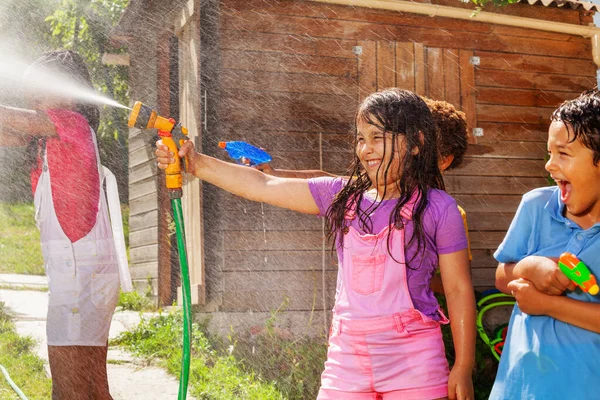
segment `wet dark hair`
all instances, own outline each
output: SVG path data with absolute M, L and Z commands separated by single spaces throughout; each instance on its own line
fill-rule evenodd
M 468 135 L 466 117 L 465 113 L 456 109 L 453 105 L 445 101 L 435 100 L 424 97 L 422 97 L 432 113 L 436 128 L 439 155 L 443 158 L 453 154 L 453 160 L 446 170 L 450 170 L 461 165 L 467 150 L 468 140 Z
M 584 146 L 592 150 L 594 154 L 593 159 L 594 165 L 597 165 L 600 160 L 600 93 L 597 87 L 585 91 L 577 98 L 563 102 L 553 113 L 551 117 L 552 121 L 562 121 L 573 136 L 571 143 L 579 139 Z
M 413 234 L 405 248 L 409 248 L 416 239 L 417 250 L 411 259 L 406 261 L 408 265 L 426 244 L 423 226 L 423 215 L 428 203 L 427 195 L 430 188 L 444 189 L 443 179 L 439 170 L 435 128 L 431 112 L 426 104 L 417 94 L 404 90 L 393 88 L 371 94 L 360 105 L 354 122 L 363 121 L 392 134 L 391 149 L 384 148 L 384 152 L 396 153 L 397 137 L 402 136 L 407 149 L 397 171 L 390 171 L 393 156 L 387 165 L 382 164 L 379 168 L 383 168 L 385 182 L 390 174 L 395 173 L 402 178 L 396 182 L 396 188 L 400 194 L 397 203 L 390 215 L 389 224 L 398 227 L 404 225 L 401 213 L 402 208 L 406 205 L 414 194 L 419 196 L 413 208 L 412 218 L 414 225 Z M 333 247 L 342 245 L 346 222 L 344 218 L 352 198 L 359 206 L 365 192 L 378 182 L 371 182 L 356 153 L 351 165 L 351 177 L 341 191 L 337 194 L 327 212 L 327 228 L 328 238 L 332 240 Z M 376 202 L 365 211 L 357 207 L 356 213 L 361 229 L 372 233 L 372 222 L 369 215 L 380 206 L 382 202 Z M 388 236 L 388 252 L 390 249 L 390 237 Z M 355 126 L 355 142 L 358 132 Z M 386 193 L 384 188 L 383 199 Z
M 93 88 L 93 84 L 86 64 L 81 56 L 77 53 L 71 50 L 59 50 L 45 53 L 36 60 L 29 68 L 31 72 L 37 68 L 63 75 L 67 78 L 71 79 L 81 85 Z M 96 105 L 80 101 L 75 104 L 74 110 L 84 116 L 87 120 L 91 128 L 96 132 L 98 128 L 100 120 L 100 113 L 99 109 Z M 36 137 L 31 139 L 28 145 L 27 152 L 27 158 L 33 169 L 36 165 L 39 138 Z

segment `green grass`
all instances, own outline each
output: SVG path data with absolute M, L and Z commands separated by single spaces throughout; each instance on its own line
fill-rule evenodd
M 4 308 L 4 303 L 0 302 L 0 364 L 6 368 L 11 378 L 14 382 L 29 399 L 50 399 L 51 395 L 51 380 L 47 377 L 43 367 L 43 361 L 32 352 L 32 346 L 36 343 L 29 337 L 19 337 L 16 332 L 14 325 Z M 19 399 L 16 393 L 5 380 L 4 376 L 0 373 L 0 399 L 13 400 L 11 399 Z
M 36 275 L 44 275 L 43 259 L 40 242 L 40 234 L 34 219 L 35 212 L 33 203 L 0 203 L 0 273 L 6 273 Z M 129 207 L 122 203 L 121 208 L 123 220 L 123 227 L 128 257 L 129 255 Z
M 29 203 L 0 203 L 0 273 L 8 273 L 38 275 L 44 275 L 43 259 L 41 250 L 39 229 L 36 228 L 34 217 L 35 213 L 33 204 Z
M 281 400 L 286 398 L 276 387 L 274 383 L 265 380 L 253 372 L 248 370 L 230 354 L 217 350 L 197 324 L 192 324 L 192 331 L 193 339 L 189 383 L 190 394 L 200 400 L 227 400 L 231 399 L 266 400 Z M 134 331 L 125 332 L 109 344 L 121 346 L 135 355 L 155 362 L 164 367 L 172 374 L 179 377 L 181 371 L 182 343 L 182 319 L 180 315 L 168 314 L 141 321 L 138 327 Z

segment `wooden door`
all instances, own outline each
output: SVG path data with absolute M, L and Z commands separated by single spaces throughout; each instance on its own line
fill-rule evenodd
M 471 62 L 473 51 L 442 48 L 428 47 L 418 43 L 410 42 L 382 41 L 360 41 L 355 51 L 358 55 L 359 101 L 374 91 L 390 87 L 396 87 L 412 91 L 436 100 L 443 100 L 452 104 L 460 110 L 466 112 L 469 132 L 476 127 L 476 100 L 474 68 Z

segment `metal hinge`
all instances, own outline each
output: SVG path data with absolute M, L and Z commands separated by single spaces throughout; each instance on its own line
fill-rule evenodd
M 362 46 L 353 46 L 353 48 L 352 50 L 354 55 L 362 55 Z
M 478 128 L 473 128 L 472 131 L 473 137 L 480 137 L 484 136 L 484 129 L 482 128 L 476 127 Z
M 480 65 L 480 57 L 478 56 L 473 56 L 471 57 L 470 58 L 470 64 L 476 66 Z

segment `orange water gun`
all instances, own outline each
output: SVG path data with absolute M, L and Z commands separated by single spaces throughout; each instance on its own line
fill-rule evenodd
M 566 252 L 561 254 L 558 265 L 561 271 L 572 281 L 580 287 L 583 291 L 592 295 L 598 294 L 600 290 L 595 277 L 590 271 L 587 266 L 574 255 L 571 253 Z

